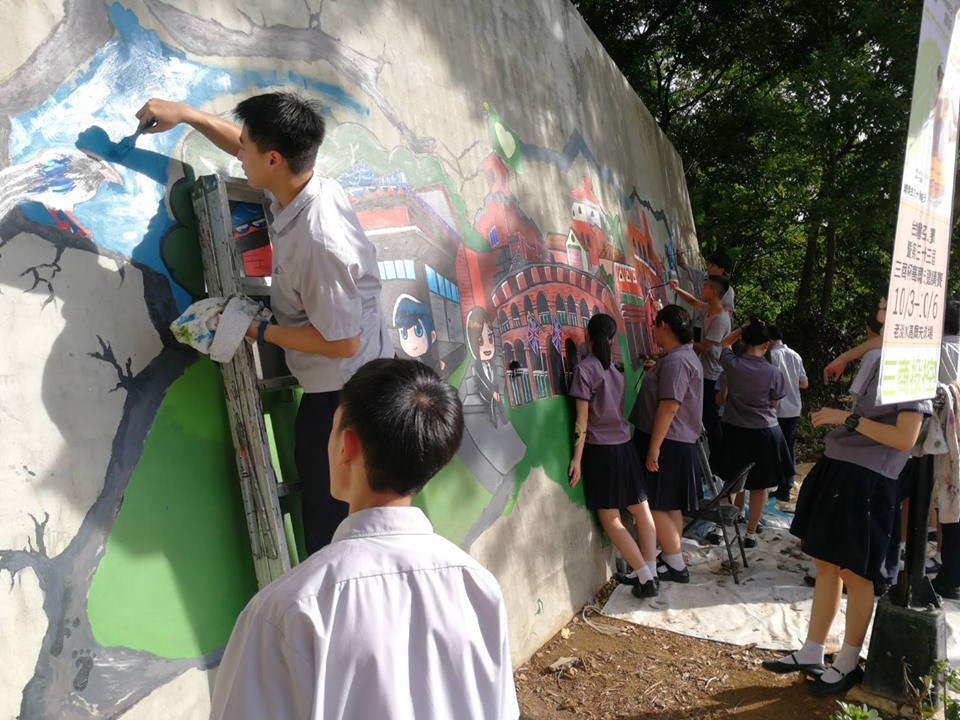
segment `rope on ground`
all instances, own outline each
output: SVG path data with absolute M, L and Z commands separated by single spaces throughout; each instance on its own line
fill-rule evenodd
M 600 615 L 602 614 L 601 608 L 595 605 L 586 605 L 581 612 L 581 617 L 584 622 L 596 631 L 602 634 L 609 635 L 615 635 L 620 633 L 620 629 L 611 625 L 600 625 L 590 620 L 587 616 L 588 611 Z

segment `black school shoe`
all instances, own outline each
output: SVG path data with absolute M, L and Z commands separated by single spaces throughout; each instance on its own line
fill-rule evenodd
M 762 667 L 766 670 L 778 674 L 784 674 L 798 672 L 814 677 L 818 677 L 824 672 L 825 668 L 822 663 L 800 663 L 797 661 L 794 653 L 780 660 L 770 660 L 762 662 Z
M 683 570 L 676 570 L 663 561 L 657 564 L 657 574 L 659 582 L 666 581 L 675 582 L 681 584 L 685 584 L 690 582 L 689 569 L 685 566 Z
M 655 578 L 644 583 L 635 585 L 631 590 L 633 596 L 641 599 L 655 597 L 659 595 L 659 581 Z
M 864 672 L 859 663 L 854 669 L 843 675 L 840 680 L 832 683 L 824 682 L 821 676 L 809 686 L 811 694 L 818 696 L 823 696 L 844 693 L 863 680 Z
M 636 587 L 641 585 L 639 578 L 635 575 L 632 576 L 628 573 L 615 573 L 614 578 L 618 584 Z

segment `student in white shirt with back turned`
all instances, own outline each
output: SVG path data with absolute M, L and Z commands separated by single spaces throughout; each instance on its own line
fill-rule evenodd
M 774 496 L 779 500 L 788 502 L 791 498 L 791 491 L 794 485 L 796 462 L 796 435 L 802 407 L 800 391 L 807 388 L 809 384 L 801 356 L 783 342 L 781 330 L 775 326 L 768 326 L 768 331 L 771 341 L 769 352 L 770 362 L 782 371 L 786 384 L 786 394 L 777 407 L 777 418 L 788 446 L 794 471 L 780 486 Z
M 411 504 L 411 497 L 455 455 L 463 435 L 463 413 L 457 391 L 424 364 L 411 360 L 379 359 L 362 366 L 344 385 L 328 444 L 332 495 L 349 504 L 349 515 L 338 528 L 332 542 L 259 592 L 242 613 L 229 640 L 216 680 L 211 720 L 393 720 L 515 720 L 519 715 L 507 636 L 507 621 L 500 589 L 493 575 L 455 545 L 435 534 L 426 516 Z

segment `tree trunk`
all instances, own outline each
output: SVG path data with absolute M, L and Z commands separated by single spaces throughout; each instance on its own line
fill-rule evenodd
M 811 220 L 807 235 L 805 255 L 797 294 L 797 307 L 812 307 L 812 299 L 813 281 L 818 245 L 820 227 L 818 221 Z
M 824 245 L 825 255 L 825 264 L 823 285 L 821 290 L 820 307 L 821 315 L 825 317 L 829 314 L 832 304 L 833 293 L 836 269 L 836 231 L 833 223 L 829 223 L 825 232 L 825 241 Z

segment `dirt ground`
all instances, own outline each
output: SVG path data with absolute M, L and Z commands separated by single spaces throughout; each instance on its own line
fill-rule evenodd
M 549 720 L 569 718 L 600 720 L 664 720 L 737 718 L 741 720 L 826 720 L 837 708 L 837 698 L 815 698 L 806 687 L 809 681 L 798 675 L 779 676 L 762 670 L 761 662 L 784 654 L 692 638 L 660 629 L 643 627 L 587 611 L 585 623 L 580 613 L 515 673 L 522 720 Z M 591 604 L 601 608 L 616 585 L 612 580 L 596 596 Z M 811 463 L 798 464 L 798 483 L 794 490 L 794 499 Z M 559 670 L 549 667 L 562 658 L 575 659 Z
M 732 717 L 742 720 L 818 720 L 828 718 L 837 707 L 836 700 L 812 697 L 805 686 L 807 681 L 796 675 L 779 676 L 763 671 L 760 661 L 776 657 L 776 653 L 691 638 L 662 630 L 638 626 L 588 611 L 586 622 L 578 615 L 515 673 L 522 720 L 550 720 L 568 718 L 585 718 L 597 720 L 687 719 L 710 720 Z M 601 605 L 612 590 L 612 583 L 600 592 L 595 603 Z M 576 658 L 560 670 L 549 668 L 562 658 Z

